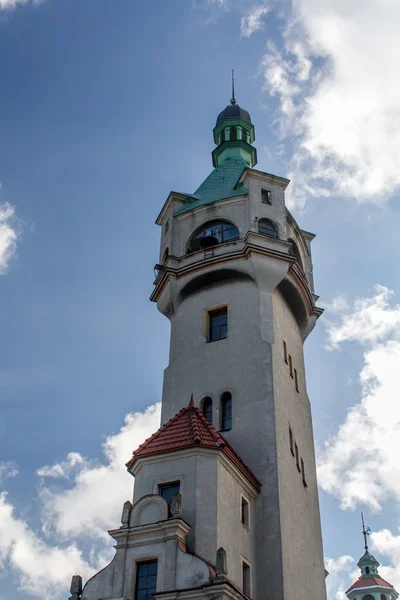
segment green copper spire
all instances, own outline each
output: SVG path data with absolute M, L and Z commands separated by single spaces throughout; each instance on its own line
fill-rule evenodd
M 380 564 L 375 558 L 374 556 L 369 553 L 368 544 L 368 537 L 370 533 L 370 527 L 365 528 L 363 513 L 361 513 L 362 523 L 363 527 L 362 532 L 364 539 L 364 544 L 365 552 L 357 564 L 361 571 L 363 577 L 370 577 L 378 574 L 378 568 Z
M 216 125 L 213 131 L 214 137 L 214 141 L 217 145 L 212 154 L 214 167 L 217 167 L 228 158 L 242 158 L 249 167 L 253 167 L 257 162 L 257 153 L 255 148 L 251 145 L 255 139 L 254 127 L 251 121 L 249 113 L 238 105 L 235 98 L 234 79 L 234 72 L 232 69 L 232 97 L 230 103 L 218 116 Z

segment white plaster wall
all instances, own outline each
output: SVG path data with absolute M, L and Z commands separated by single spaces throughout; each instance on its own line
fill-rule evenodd
M 273 347 L 273 363 L 278 465 L 279 493 L 281 516 L 282 546 L 285 600 L 294 600 L 318 597 L 321 600 L 325 597 L 325 585 L 322 544 L 312 425 L 310 405 L 306 389 L 303 348 L 300 333 L 290 310 L 280 292 L 276 290 L 273 303 L 274 311 L 275 339 Z M 307 487 L 303 486 L 301 473 L 297 470 L 296 461 L 290 450 L 289 433 L 289 424 L 305 465 Z M 295 388 L 295 381 L 290 376 L 289 365 L 284 362 L 283 340 L 286 341 L 288 354 L 292 355 L 293 367 L 297 369 L 299 382 L 299 394 Z

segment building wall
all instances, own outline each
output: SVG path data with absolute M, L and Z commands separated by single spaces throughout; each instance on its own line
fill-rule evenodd
M 299 598 L 299 589 L 303 598 L 317 597 L 322 600 L 325 596 L 325 584 L 320 520 L 310 402 L 307 395 L 305 376 L 303 348 L 300 332 L 291 312 L 282 294 L 277 290 L 273 297 L 275 339 L 272 350 L 273 360 L 275 412 L 276 418 L 278 473 L 280 511 L 285 600 L 294 600 Z M 294 442 L 298 444 L 299 456 L 304 462 L 307 487 L 303 484 L 302 477 L 290 448 L 289 426 L 292 430 Z M 299 392 L 296 391 L 295 380 L 290 376 L 289 365 L 284 361 L 283 341 L 287 342 L 287 350 L 298 373 Z

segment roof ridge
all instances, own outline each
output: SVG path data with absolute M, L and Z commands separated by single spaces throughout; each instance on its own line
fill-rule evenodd
M 181 409 L 163 425 L 155 432 L 150 436 L 144 440 L 144 442 L 138 446 L 136 450 L 132 452 L 132 455 L 135 455 L 139 450 L 143 450 L 148 446 L 150 442 L 156 440 L 163 431 L 172 423 L 178 419 L 181 414 L 188 411 L 188 407 L 184 407 Z

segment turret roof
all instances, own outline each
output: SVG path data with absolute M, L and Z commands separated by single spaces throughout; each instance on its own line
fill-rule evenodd
M 347 593 L 356 588 L 360 588 L 378 586 L 394 588 L 391 584 L 378 575 L 368 577 L 362 576 L 358 577 L 360 578 L 344 593 L 349 594 Z
M 238 196 L 247 195 L 249 190 L 243 185 L 236 186 L 244 170 L 249 166 L 243 158 L 239 157 L 228 157 L 217 167 L 213 170 L 198 188 L 193 195 L 187 197 L 183 202 L 183 206 L 175 212 L 175 216 L 182 214 L 200 206 L 211 204 L 223 199 Z
M 194 406 L 193 397 L 188 406 L 183 408 L 171 419 L 149 438 L 144 441 L 133 453 L 132 458 L 125 464 L 128 468 L 132 467 L 138 458 L 178 451 L 195 447 L 206 448 L 220 451 L 224 453 L 257 489 L 261 488 L 261 484 L 252 472 L 243 462 L 220 433 L 218 433 L 205 417 L 201 411 Z

